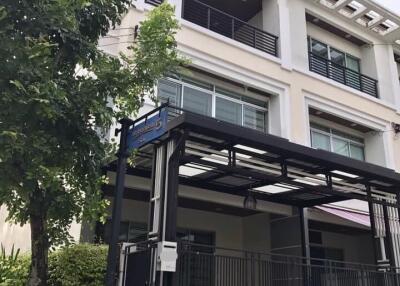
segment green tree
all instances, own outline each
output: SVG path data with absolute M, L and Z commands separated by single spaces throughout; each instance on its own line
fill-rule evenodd
M 98 47 L 99 38 L 106 35 L 110 28 L 120 23 L 120 16 L 128 11 L 130 0 L 1 0 L 0 5 L 0 200 L 0 205 L 4 204 L 8 208 L 10 221 L 21 224 L 30 224 L 32 256 L 29 277 L 29 285 L 47 285 L 48 251 L 51 246 L 68 241 L 68 229 L 73 220 L 92 219 L 103 213 L 107 203 L 101 200 L 100 186 L 103 181 L 101 167 L 114 151 L 112 144 L 102 139 L 115 119 L 135 114 L 142 103 L 144 94 L 151 94 L 157 79 L 166 73 L 175 72 L 184 61 L 178 56 L 175 35 L 179 27 L 174 15 L 173 6 L 163 4 L 149 13 L 147 19 L 140 23 L 138 36 L 130 49 L 130 56 L 112 57 L 100 51 Z

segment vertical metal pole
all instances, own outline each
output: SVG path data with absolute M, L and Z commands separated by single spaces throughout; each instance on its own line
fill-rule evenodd
M 128 132 L 131 122 L 129 119 L 123 119 L 119 121 L 122 126 L 119 131 L 121 132 L 120 139 L 120 143 L 119 150 L 117 154 L 118 160 L 116 183 L 114 199 L 113 203 L 112 224 L 111 229 L 112 227 L 111 240 L 109 245 L 107 261 L 106 286 L 114 286 L 116 281 L 117 254 L 118 248 L 117 246 L 120 229 L 120 225 L 122 209 L 123 194 L 127 160 L 128 155 L 127 148 L 127 138 Z
M 231 33 L 232 37 L 230 38 L 235 39 L 235 18 L 232 18 L 231 24 L 232 26 Z
M 152 166 L 151 179 L 152 185 L 150 193 L 149 206 L 148 222 L 147 226 L 148 230 L 148 239 L 150 239 L 149 235 L 153 230 L 154 210 L 155 207 L 153 202 L 152 201 L 153 196 L 154 198 L 155 188 L 156 172 L 157 152 L 157 147 L 155 146 L 154 145 L 153 150 Z
M 378 264 L 379 257 L 378 250 L 376 243 L 376 237 L 375 237 L 377 234 L 375 217 L 374 206 L 372 202 L 372 200 L 371 189 L 369 185 L 367 185 L 366 188 L 368 200 L 369 214 L 370 219 L 372 236 L 373 246 L 374 251 L 375 263 Z
M 308 214 L 308 212 L 307 208 L 299 207 L 298 212 L 299 210 L 301 237 L 302 255 L 305 259 L 304 258 L 303 283 L 304 286 L 308 286 L 310 276 L 309 278 L 310 262 L 311 264 L 310 257 L 309 236 Z
M 174 150 L 171 155 L 168 159 L 168 179 L 166 189 L 166 198 L 165 196 L 166 209 L 164 231 L 164 241 L 176 242 L 177 220 L 178 197 L 179 177 L 179 165 L 181 156 L 184 151 L 186 140 L 188 134 L 186 130 L 185 133 L 180 135 L 180 137 L 176 136 L 175 138 L 179 138 L 178 140 L 174 139 L 176 143 Z M 163 277 L 163 285 L 170 286 L 175 286 L 177 279 L 176 273 L 170 272 L 164 272 Z
M 399 221 L 400 219 L 400 192 L 397 192 L 396 195 L 396 203 L 397 207 L 396 208 L 398 213 Z
M 388 210 L 386 205 L 383 205 L 383 210 L 385 229 L 385 234 L 386 238 L 387 248 L 389 252 L 390 266 L 394 268 L 396 267 L 395 262 L 393 246 L 393 241 L 391 233 L 390 225 L 389 220 Z
M 307 208 L 299 207 L 299 212 L 301 228 L 301 236 L 302 256 L 308 259 L 308 263 L 310 259 L 309 234 L 308 216 L 308 212 Z
M 209 8 L 207 8 L 207 29 L 211 29 L 211 9 Z

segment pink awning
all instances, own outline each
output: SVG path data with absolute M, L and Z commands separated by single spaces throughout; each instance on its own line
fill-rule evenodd
M 317 206 L 316 208 L 339 217 L 359 224 L 365 226 L 369 227 L 371 226 L 370 221 L 369 214 L 365 214 L 352 211 L 345 210 L 331 207 L 321 206 Z

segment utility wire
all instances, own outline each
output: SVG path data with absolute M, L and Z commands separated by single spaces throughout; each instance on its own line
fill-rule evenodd
M 99 47 L 103 47 L 122 44 L 128 43 L 133 44 L 133 42 L 131 41 L 125 41 L 123 42 L 114 43 L 101 45 L 97 46 Z
M 99 39 L 108 38 L 116 38 L 128 36 L 133 36 L 136 34 L 134 33 L 128 33 L 130 34 L 115 35 L 108 35 L 101 38 Z

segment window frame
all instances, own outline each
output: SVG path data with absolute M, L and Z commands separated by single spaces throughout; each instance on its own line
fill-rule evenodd
M 325 150 L 336 154 L 351 158 L 354 159 L 359 160 L 361 160 L 353 157 L 352 156 L 350 145 L 354 145 L 362 148 L 363 152 L 363 160 L 361 161 L 365 161 L 365 139 L 357 136 L 340 131 L 336 129 L 322 125 L 320 126 L 327 129 L 329 129 L 329 132 L 319 129 L 318 128 L 311 125 L 311 124 L 320 125 L 320 124 L 312 122 L 311 121 L 310 128 L 310 139 L 311 147 L 317 149 L 324 150 L 326 149 L 317 148 L 313 147 L 313 132 L 324 135 L 329 137 L 329 139 L 330 145 L 329 143 L 330 150 Z M 347 146 L 349 156 L 346 156 L 336 152 L 334 152 L 333 142 L 334 138 L 341 140 L 346 141 L 348 148 Z M 349 135 L 347 136 L 358 138 L 363 141 L 363 143 L 350 139 L 352 138 L 344 137 L 334 133 L 334 131 L 340 132 L 341 133 Z
M 323 45 L 326 45 L 327 48 L 328 58 L 329 61 L 332 61 L 331 54 L 331 49 L 333 49 L 339 52 L 344 54 L 345 57 L 344 62 L 345 64 L 343 65 L 336 63 L 335 64 L 339 65 L 358 73 L 361 73 L 361 59 L 353 55 L 342 50 L 332 46 L 328 44 L 314 38 L 310 36 L 308 36 L 308 43 L 309 52 L 314 53 L 312 50 L 312 44 L 314 41 Z M 358 70 L 355 70 L 347 66 L 348 60 L 347 62 L 348 57 L 349 57 L 356 60 L 358 63 Z
M 197 90 L 201 92 L 207 93 L 212 96 L 211 105 L 211 117 L 216 118 L 216 99 L 219 98 L 241 105 L 241 124 L 237 126 L 245 127 L 254 130 L 265 133 L 269 133 L 269 124 L 270 120 L 269 115 L 269 98 L 266 97 L 266 102 L 265 100 L 266 107 L 264 107 L 235 98 L 221 93 L 216 89 L 224 90 L 224 88 L 217 85 L 211 83 L 207 83 L 207 85 L 211 85 L 212 89 L 208 89 L 200 87 L 199 85 L 191 84 L 181 79 L 177 79 L 169 77 L 166 77 L 161 80 L 173 82 L 180 85 L 180 92 L 179 99 L 180 106 L 178 107 L 183 109 L 184 99 L 184 91 L 185 87 Z M 264 130 L 262 131 L 248 127 L 244 126 L 244 114 L 246 106 L 262 112 L 264 113 Z M 239 93 L 232 92 L 227 89 L 227 93 L 232 93 L 232 96 L 236 95 L 241 97 L 246 96 Z M 158 88 L 156 88 L 156 96 L 158 99 Z M 191 81 L 196 82 L 196 79 L 190 79 Z

